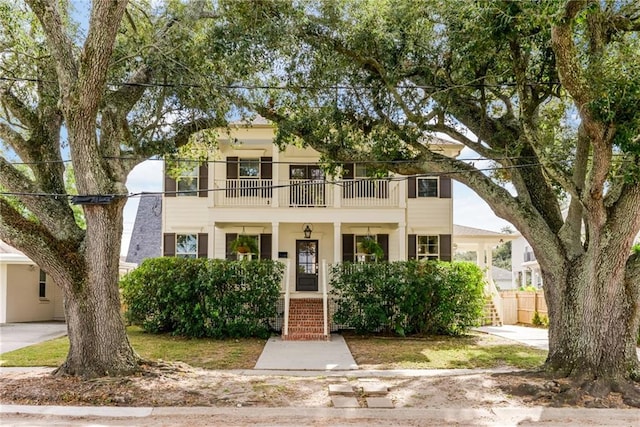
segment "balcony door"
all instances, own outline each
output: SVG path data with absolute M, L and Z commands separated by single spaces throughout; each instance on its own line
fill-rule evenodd
M 296 291 L 318 291 L 318 240 L 296 240 Z
M 302 207 L 307 206 L 325 206 L 325 189 L 324 174 L 318 165 L 290 165 L 290 205 Z

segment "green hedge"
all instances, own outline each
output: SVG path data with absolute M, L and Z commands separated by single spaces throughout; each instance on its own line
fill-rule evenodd
M 332 267 L 331 276 L 332 293 L 336 299 L 335 323 L 352 327 L 360 333 L 386 332 L 402 335 L 415 334 L 435 334 L 458 335 L 477 325 L 481 317 L 484 303 L 484 276 L 481 270 L 474 264 L 466 262 L 428 262 L 409 261 L 388 263 L 339 264 Z
M 146 331 L 155 333 L 165 332 L 192 337 L 247 337 L 252 336 L 265 337 L 270 334 L 269 319 L 276 318 L 276 306 L 280 293 L 280 285 L 284 271 L 283 264 L 271 260 L 233 261 L 166 257 L 145 260 L 139 267 L 121 279 L 122 296 L 126 307 L 125 315 L 129 322 L 140 326 Z

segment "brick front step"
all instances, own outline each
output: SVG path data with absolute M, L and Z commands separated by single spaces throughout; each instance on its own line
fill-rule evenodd
M 320 299 L 292 299 L 290 302 L 289 315 L 289 323 L 288 335 L 283 335 L 283 339 L 291 341 L 318 340 L 328 340 L 328 337 L 324 335 L 323 310 L 323 301 Z

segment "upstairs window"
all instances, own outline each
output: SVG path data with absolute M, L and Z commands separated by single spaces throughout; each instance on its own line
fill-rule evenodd
M 427 177 L 425 178 L 418 178 L 417 181 L 418 192 L 418 197 L 433 198 L 438 198 L 438 177 Z
M 417 236 L 417 251 L 416 255 L 418 260 L 439 260 L 439 236 L 435 235 L 424 235 L 422 236 Z
M 177 177 L 176 182 L 177 186 L 178 196 L 197 196 L 198 192 L 198 165 L 190 169 L 181 171 L 180 175 Z
M 238 177 L 242 179 L 252 178 L 256 179 L 260 177 L 260 159 L 248 158 L 241 158 L 238 162 Z
M 176 257 L 187 258 L 197 258 L 198 254 L 198 242 L 197 235 L 193 234 L 177 234 L 176 237 Z

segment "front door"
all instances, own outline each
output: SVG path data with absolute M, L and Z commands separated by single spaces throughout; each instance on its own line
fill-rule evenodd
M 318 291 L 318 240 L 296 240 L 296 291 Z

